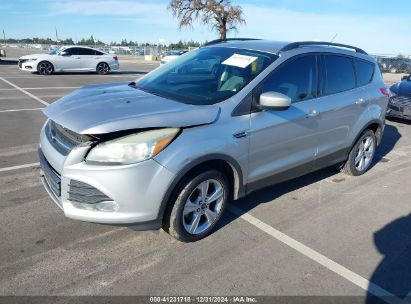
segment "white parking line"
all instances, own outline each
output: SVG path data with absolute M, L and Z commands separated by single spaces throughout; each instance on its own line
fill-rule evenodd
M 27 88 L 23 88 L 21 89 L 28 90 L 44 90 L 63 89 L 76 89 L 81 87 L 79 86 L 69 86 L 67 87 L 45 87 Z M 0 91 L 10 91 L 17 90 L 16 88 L 0 88 Z
M 391 304 L 409 303 L 397 297 L 391 293 L 341 265 L 323 255 L 281 232 L 256 218 L 248 213 L 244 212 L 240 209 L 231 205 L 227 207 L 229 211 L 240 217 L 244 220 L 276 239 L 307 257 L 323 266 L 361 288 L 366 291 L 378 297 Z
M 30 93 L 14 84 L 7 80 L 2 77 L 0 77 L 0 81 L 1 80 L 6 83 L 15 88 L 21 92 L 36 100 L 44 105 L 48 105 L 50 104 L 45 101 Z
M 13 112 L 26 111 L 30 111 L 41 110 L 44 108 L 31 108 L 27 109 L 15 109 L 5 110 L 1 110 L 0 113 Z
M 22 165 L 14 166 L 10 167 L 0 168 L 0 172 L 3 172 L 15 170 L 26 168 L 34 167 L 39 166 L 39 165 L 38 161 L 37 163 L 31 163 Z

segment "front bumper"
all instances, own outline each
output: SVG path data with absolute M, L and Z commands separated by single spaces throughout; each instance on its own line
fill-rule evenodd
M 411 98 L 408 97 L 404 97 L 396 96 L 391 98 L 387 108 L 386 117 L 389 117 L 402 119 L 411 120 Z
M 174 178 L 174 174 L 152 159 L 132 165 L 114 166 L 103 166 L 87 164 L 83 159 L 90 148 L 83 145 L 73 149 L 68 155 L 64 156 L 53 147 L 45 133 L 44 126 L 41 132 L 41 148 L 39 152 L 41 167 L 41 179 L 46 190 L 55 203 L 64 211 L 66 217 L 79 220 L 98 223 L 111 224 L 143 225 L 143 229 L 149 229 L 160 228 L 161 220 L 160 207 L 167 190 Z M 117 207 L 112 210 L 108 211 L 95 210 L 96 203 L 109 203 Z M 73 187 L 77 183 L 88 187 Z
M 36 72 L 37 70 L 37 61 L 29 61 L 19 60 L 18 63 L 19 70 L 23 71 L 32 72 Z

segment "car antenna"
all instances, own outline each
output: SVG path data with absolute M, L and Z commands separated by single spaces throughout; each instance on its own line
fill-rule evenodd
M 334 42 L 335 38 L 339 35 L 338 34 L 337 32 L 330 41 L 331 43 Z

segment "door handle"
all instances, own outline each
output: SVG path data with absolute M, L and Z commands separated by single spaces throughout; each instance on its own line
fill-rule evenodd
M 236 133 L 233 134 L 233 137 L 236 138 L 242 138 L 247 136 L 248 134 L 248 132 L 244 130 L 245 131 L 240 131 Z
M 312 118 L 317 116 L 321 113 L 317 110 L 313 109 L 314 110 L 310 110 L 306 115 L 306 118 Z
M 359 98 L 356 102 L 357 105 L 361 105 L 365 103 L 365 99 L 363 98 Z
M 80 59 L 80 57 L 74 57 L 74 59 Z

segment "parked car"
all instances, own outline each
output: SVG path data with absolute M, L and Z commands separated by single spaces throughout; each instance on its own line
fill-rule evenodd
M 182 55 L 186 53 L 188 51 L 178 50 L 174 50 L 166 52 L 166 55 L 161 59 L 160 64 L 161 65 L 168 63 L 177 59 Z
M 411 75 L 403 77 L 401 82 L 393 85 L 390 89 L 391 95 L 388 106 L 387 113 L 386 112 L 387 117 L 400 118 L 400 119 L 411 120 Z
M 46 54 L 33 54 L 20 57 L 18 63 L 19 69 L 23 71 L 34 72 L 44 75 L 49 75 L 55 72 L 96 72 L 99 74 L 106 74 L 113 70 L 119 69 L 119 65 L 117 56 L 113 56 L 102 51 L 87 47 L 73 46 L 64 46 L 53 50 Z
M 196 241 L 207 235 L 219 221 L 227 204 L 265 186 L 291 179 L 324 167 L 337 165 L 346 173 L 354 176 L 363 174 L 370 168 L 375 152 L 383 133 L 388 94 L 376 61 L 361 49 L 345 45 L 315 42 L 284 43 L 261 40 L 234 39 L 212 42 L 157 69 L 135 82 L 90 85 L 75 91 L 44 109 L 48 119 L 41 131 L 41 147 L 39 151 L 43 183 L 50 196 L 69 218 L 97 223 L 133 225 L 135 229 L 164 229 L 180 241 Z
M 396 73 L 411 73 L 411 60 L 406 58 L 400 58 L 397 57 L 393 58 L 380 58 L 379 61 L 381 69 L 383 72 Z

